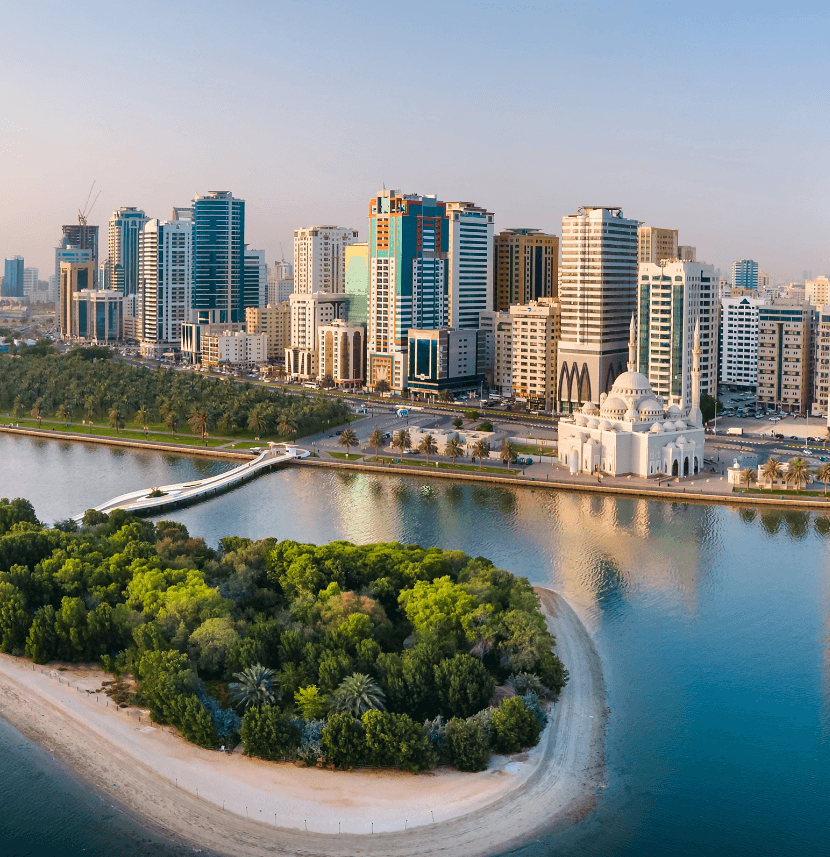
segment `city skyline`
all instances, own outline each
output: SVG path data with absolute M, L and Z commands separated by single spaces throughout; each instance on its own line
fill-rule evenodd
M 751 258 L 781 283 L 830 270 L 829 217 L 821 204 L 828 185 L 821 144 L 827 120 L 813 106 L 821 101 L 818 64 L 825 14 L 799 12 L 784 20 L 774 8 L 753 7 L 753 15 L 704 4 L 691 13 L 654 5 L 631 10 L 602 5 L 598 24 L 596 9 L 458 6 L 449 9 L 428 1 L 416 11 L 353 3 L 348 14 L 306 16 L 301 8 L 245 3 L 236 19 L 215 3 L 184 11 L 150 3 L 140 19 L 128 10 L 92 2 L 79 19 L 59 13 L 58 4 L 7 10 L 7 102 L 2 135 L 0 230 L 4 256 L 23 255 L 29 265 L 49 271 L 62 226 L 82 207 L 93 179 L 102 192 L 89 221 L 104 226 L 113 210 L 132 205 L 162 220 L 198 192 L 226 188 L 248 203 L 247 241 L 270 260 L 289 257 L 293 230 L 317 223 L 336 223 L 369 234 L 364 200 L 385 185 L 450 201 L 471 199 L 495 213 L 495 230 L 527 227 L 558 235 L 561 219 L 580 205 L 616 205 L 645 224 L 678 230 L 681 243 L 697 246 L 699 257 L 726 271 L 736 259 Z M 67 101 L 53 81 L 74 64 L 77 45 L 87 44 L 83 74 L 98 87 L 90 102 Z M 15 61 L 34 34 L 42 50 L 37 63 Z M 736 32 L 753 51 L 733 51 Z M 223 44 L 223 63 L 214 63 L 212 45 Z M 388 49 L 396 51 L 396 63 L 381 61 Z

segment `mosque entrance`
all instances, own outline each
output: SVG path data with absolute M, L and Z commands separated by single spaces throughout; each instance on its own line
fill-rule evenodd
M 684 476 L 690 475 L 689 474 L 689 460 L 687 456 L 684 460 Z
M 677 476 L 679 471 L 679 461 L 675 460 L 672 465 L 672 475 Z

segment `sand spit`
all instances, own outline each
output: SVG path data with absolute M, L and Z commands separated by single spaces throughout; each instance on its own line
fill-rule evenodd
M 511 757 L 495 756 L 489 770 L 473 775 L 445 769 L 413 776 L 406 773 L 372 770 L 333 772 L 272 763 L 198 748 L 185 742 L 172 730 L 151 725 L 145 712 L 119 710 L 96 692 L 105 676 L 96 669 L 72 667 L 64 671 L 42 668 L 10 656 L 0 655 L 0 715 L 26 735 L 53 752 L 87 782 L 142 823 L 172 838 L 230 857 L 274 854 L 349 857 L 355 854 L 400 857 L 441 853 L 447 857 L 471 857 L 504 851 L 557 826 L 577 821 L 590 811 L 605 780 L 605 688 L 599 656 L 582 622 L 564 598 L 551 590 L 537 588 L 561 657 L 572 674 L 539 745 L 527 753 Z

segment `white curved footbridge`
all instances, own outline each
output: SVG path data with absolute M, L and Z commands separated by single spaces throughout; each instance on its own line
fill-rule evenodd
M 107 513 L 119 508 L 134 514 L 149 514 L 191 504 L 228 490 L 279 464 L 298 458 L 305 458 L 310 455 L 309 451 L 285 444 L 269 444 L 256 458 L 224 473 L 204 479 L 154 488 L 146 488 L 119 496 L 96 507 L 96 511 Z M 84 513 L 74 517 L 76 523 L 81 523 Z M 150 497 L 156 491 L 161 492 L 161 496 Z

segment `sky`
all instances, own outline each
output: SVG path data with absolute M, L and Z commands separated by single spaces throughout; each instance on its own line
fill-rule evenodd
M 803 280 L 804 272 L 830 275 L 830 197 L 827 35 L 830 11 L 816 3 L 678 2 L 604 3 L 417 2 L 214 2 L 67 2 L 3 3 L 0 77 L 0 255 L 22 254 L 45 280 L 52 271 L 61 224 L 75 222 L 94 180 L 100 193 L 89 220 L 100 225 L 103 246 L 109 214 L 120 206 L 137 206 L 153 217 L 170 218 L 173 206 L 187 205 L 196 193 L 225 189 L 246 200 L 246 242 L 273 260 L 292 257 L 294 229 L 324 223 L 357 228 L 365 239 L 369 199 L 382 187 L 478 203 L 496 214 L 496 229 L 531 226 L 561 235 L 561 218 L 583 205 L 613 205 L 648 225 L 678 229 L 680 243 L 696 245 L 699 259 L 727 269 L 735 258 L 754 258 L 776 283 Z

